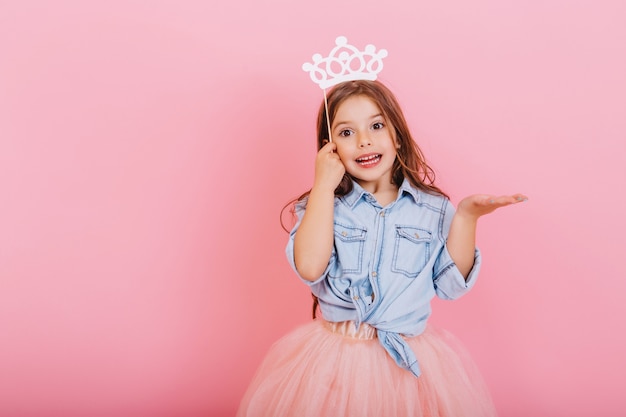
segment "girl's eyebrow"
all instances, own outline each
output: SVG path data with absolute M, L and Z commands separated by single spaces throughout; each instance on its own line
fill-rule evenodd
M 352 122 L 348 121 L 342 121 L 335 123 L 333 129 L 338 127 L 342 125 L 348 125 Z M 370 116 L 369 120 L 375 119 L 379 117 L 383 117 L 382 113 L 380 113 Z

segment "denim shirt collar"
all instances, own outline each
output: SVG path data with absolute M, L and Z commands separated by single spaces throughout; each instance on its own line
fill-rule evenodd
M 351 208 L 352 208 L 362 199 L 368 196 L 373 196 L 369 192 L 363 189 L 355 180 L 352 181 L 353 187 L 349 193 L 342 197 L 343 201 Z M 416 188 L 412 187 L 408 179 L 404 178 L 402 183 L 399 189 L 398 194 L 396 201 L 402 197 L 405 193 L 410 195 L 417 204 L 420 200 L 420 196 L 419 192 Z

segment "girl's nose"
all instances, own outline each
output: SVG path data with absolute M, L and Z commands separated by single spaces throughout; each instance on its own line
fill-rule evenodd
M 369 137 L 369 135 L 361 135 L 359 138 L 359 147 L 363 148 L 363 147 L 372 145 L 371 144 L 371 141 Z

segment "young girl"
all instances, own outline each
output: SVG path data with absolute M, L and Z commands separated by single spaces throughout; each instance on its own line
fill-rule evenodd
M 384 417 L 417 416 L 482 417 L 495 416 L 495 410 L 481 377 L 471 360 L 450 334 L 427 326 L 431 299 L 436 295 L 445 299 L 454 299 L 466 293 L 475 283 L 481 262 L 480 252 L 474 247 L 477 218 L 498 208 L 526 200 L 524 195 L 501 196 L 473 195 L 462 200 L 455 211 L 446 195 L 433 184 L 434 175 L 408 130 L 407 123 L 393 94 L 379 81 L 351 81 L 336 85 L 327 96 L 332 140 L 328 142 L 325 107 L 321 106 L 317 122 L 318 147 L 313 188 L 295 204 L 297 221 L 287 246 L 287 256 L 296 273 L 311 288 L 323 317 L 296 329 L 274 345 L 259 369 L 241 403 L 238 416 Z

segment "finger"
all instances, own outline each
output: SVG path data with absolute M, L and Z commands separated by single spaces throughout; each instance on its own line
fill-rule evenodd
M 336 150 L 336 144 L 333 142 L 327 142 L 322 149 L 327 153 L 334 153 Z
M 488 202 L 490 205 L 503 206 L 523 202 L 527 200 L 526 196 L 522 194 L 513 194 L 515 195 L 492 196 L 488 197 Z
M 514 195 L 502 196 L 498 197 L 498 199 L 503 202 L 508 202 L 512 204 L 517 203 L 519 203 L 528 200 L 527 196 L 526 196 L 522 194 L 512 194 Z

